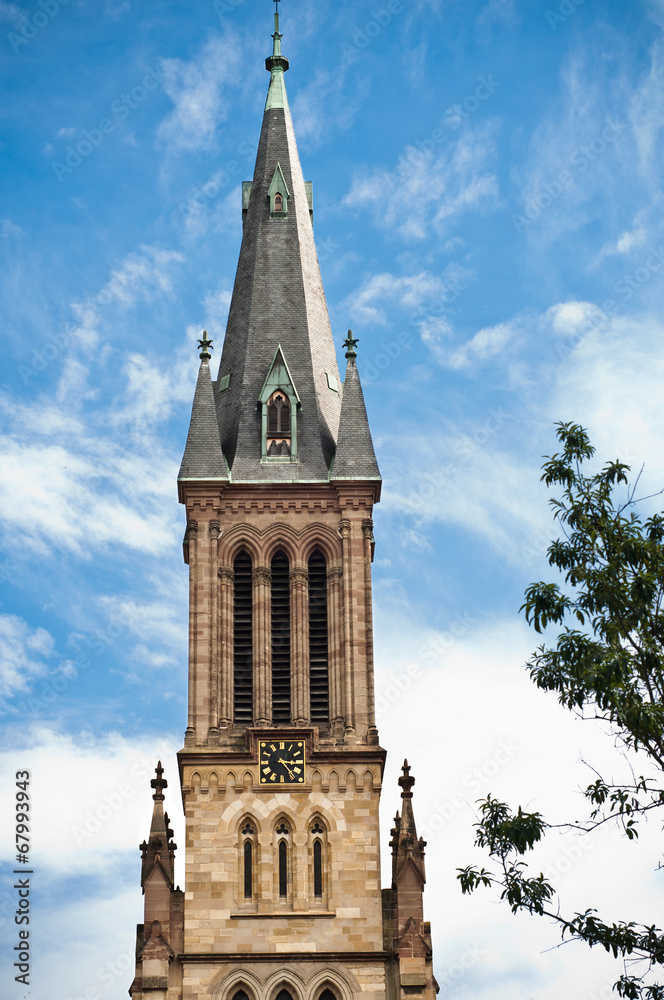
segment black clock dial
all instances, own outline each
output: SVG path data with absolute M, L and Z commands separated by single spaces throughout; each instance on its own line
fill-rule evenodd
M 260 784 L 300 784 L 305 782 L 305 742 L 301 740 L 275 740 L 259 740 L 259 760 Z

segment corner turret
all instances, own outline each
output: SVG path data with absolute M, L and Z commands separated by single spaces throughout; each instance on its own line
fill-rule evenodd
M 166 990 L 173 979 L 170 967 L 183 946 L 184 922 L 184 893 L 178 888 L 174 888 L 174 859 L 177 846 L 173 841 L 173 833 L 169 825 L 168 814 L 164 812 L 164 791 L 169 783 L 163 778 L 163 768 L 160 760 L 156 769 L 156 778 L 151 780 L 154 804 L 149 838 L 140 845 L 142 857 L 141 872 L 141 884 L 144 896 L 144 923 L 137 925 L 136 963 L 135 979 L 129 991 L 132 998 L 142 998 L 147 990 L 151 996 L 156 995 L 153 991 Z

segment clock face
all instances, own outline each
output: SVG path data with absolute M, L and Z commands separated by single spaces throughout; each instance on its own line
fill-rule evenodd
M 260 784 L 300 784 L 305 782 L 305 740 L 278 740 L 259 740 L 259 760 Z

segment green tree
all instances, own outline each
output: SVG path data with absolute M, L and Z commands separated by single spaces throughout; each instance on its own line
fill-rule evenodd
M 629 840 L 638 838 L 638 822 L 645 814 L 664 806 L 664 520 L 660 513 L 642 520 L 635 494 L 628 481 L 629 467 L 618 461 L 607 464 L 600 472 L 586 476 L 582 466 L 595 454 L 586 431 L 578 425 L 560 423 L 556 430 L 563 450 L 544 462 L 542 481 L 562 492 L 562 497 L 549 500 L 564 535 L 548 548 L 548 562 L 563 575 L 564 584 L 538 582 L 527 589 L 521 610 L 538 634 L 551 627 L 559 629 L 554 645 L 541 645 L 527 665 L 533 680 L 540 689 L 557 692 L 561 705 L 582 717 L 603 721 L 620 751 L 637 752 L 649 772 L 648 778 L 632 772 L 629 782 L 618 785 L 598 776 L 584 792 L 589 805 L 586 823 L 555 824 L 587 832 L 606 822 L 618 823 Z M 581 940 L 629 961 L 643 959 L 637 976 L 625 971 L 613 987 L 619 996 L 641 1000 L 664 1000 L 664 986 L 653 981 L 664 962 L 664 933 L 657 927 L 631 922 L 605 923 L 594 909 L 565 916 L 555 890 L 542 873 L 536 875 L 525 859 L 551 827 L 540 813 L 516 812 L 490 795 L 480 803 L 476 845 L 489 851 L 490 867 L 457 869 L 463 893 L 471 893 L 480 886 L 497 887 L 515 914 L 522 911 L 548 917 L 560 926 L 563 940 Z

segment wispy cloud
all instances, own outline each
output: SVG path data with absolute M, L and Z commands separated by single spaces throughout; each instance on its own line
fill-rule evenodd
M 516 334 L 516 330 L 514 326 L 507 323 L 502 323 L 495 326 L 481 330 L 476 334 L 465 344 L 450 354 L 444 362 L 450 368 L 459 370 L 463 368 L 467 370 L 480 365 L 497 355 L 503 353 Z
M 44 675 L 49 669 L 47 662 L 54 654 L 54 639 L 44 628 L 32 628 L 22 619 L 16 615 L 0 614 L 0 697 L 6 697 L 18 692 L 27 690 L 34 678 Z
M 213 37 L 204 45 L 196 59 L 189 62 L 178 59 L 168 59 L 161 61 L 164 75 L 164 90 L 174 104 L 174 110 L 159 124 L 157 137 L 171 152 L 191 152 L 207 147 L 214 138 L 220 123 L 226 119 L 228 111 L 224 98 L 224 91 L 227 86 L 237 83 L 242 63 L 240 42 L 237 36 L 228 31 L 221 37 Z
M 153 246 L 142 245 L 140 250 L 129 254 L 118 268 L 112 271 L 109 281 L 97 297 L 100 304 L 108 304 L 115 302 L 126 308 L 133 307 L 139 300 L 150 302 L 158 295 L 172 295 L 174 272 L 186 261 L 182 253 Z
M 442 148 L 429 151 L 413 146 L 407 147 L 393 170 L 382 168 L 357 174 L 343 202 L 351 208 L 368 208 L 373 210 L 375 223 L 380 227 L 393 230 L 402 238 L 412 241 L 423 240 L 432 231 L 447 236 L 458 217 L 469 212 L 483 212 L 496 209 L 500 203 L 498 180 L 490 165 L 496 156 L 496 127 L 491 123 L 474 128 L 470 126 L 456 141 L 444 144 Z
M 482 44 L 490 44 L 495 28 L 508 27 L 513 27 L 521 23 L 521 18 L 515 4 L 514 0 L 489 0 L 480 12 L 476 20 L 476 25 L 479 39 Z

